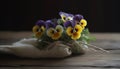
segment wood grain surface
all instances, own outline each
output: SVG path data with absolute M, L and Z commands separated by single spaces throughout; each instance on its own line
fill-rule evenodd
M 0 53 L 0 69 L 120 69 L 120 34 L 118 33 L 93 33 L 91 34 L 97 38 L 98 39 L 90 44 L 92 44 L 102 48 L 110 52 L 108 53 L 99 50 L 95 51 L 94 51 L 91 49 L 86 52 L 86 54 L 82 55 L 76 55 L 65 58 L 59 59 L 43 59 L 39 58 L 39 59 L 22 58 L 12 55 Z M 16 31 L 7 32 L 1 31 L 0 34 L 0 45 L 5 44 L 12 44 L 12 43 L 17 41 L 23 38 L 29 38 L 31 36 L 32 32 L 14 32 Z

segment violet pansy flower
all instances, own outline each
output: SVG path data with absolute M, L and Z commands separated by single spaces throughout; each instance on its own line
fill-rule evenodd
M 50 20 L 47 20 L 46 22 L 47 34 L 48 36 L 54 40 L 55 40 L 59 39 L 62 35 L 63 31 L 63 27 L 60 25 L 58 25 L 55 21 L 55 23 Z
M 83 30 L 87 24 L 87 22 L 82 15 L 78 14 L 76 15 L 75 15 L 73 19 L 75 23 L 76 24 L 80 25 L 82 28 Z
M 63 21 L 64 22 L 71 20 L 73 20 L 74 15 L 63 12 L 59 12 L 59 14 L 61 17 L 61 18 Z
M 45 26 L 46 28 L 45 23 L 43 20 L 38 20 L 40 21 L 37 21 L 35 26 L 32 28 L 34 29 L 32 29 L 35 36 L 35 37 L 39 39 L 43 34 L 45 30 Z
M 78 22 L 85 17 L 81 16 L 83 15 L 78 14 L 74 16 L 73 19 L 74 21 L 78 21 Z
M 40 26 L 38 27 L 44 26 L 45 28 L 46 24 L 45 26 L 45 21 L 41 20 L 40 20 L 36 22 L 36 25 Z
M 46 24 L 46 29 L 48 29 L 52 27 L 53 28 L 57 27 L 55 26 L 57 25 L 50 20 L 48 20 L 44 23 Z
M 75 26 L 75 22 L 72 20 L 71 21 L 67 21 L 64 23 L 64 27 L 66 27 L 66 28 L 70 26 L 73 27 Z

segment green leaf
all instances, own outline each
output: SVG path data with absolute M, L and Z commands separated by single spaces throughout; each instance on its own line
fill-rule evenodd
M 30 36 L 33 38 L 35 38 L 35 35 L 33 34 Z
M 86 30 L 85 28 L 81 34 L 81 38 L 78 40 L 82 41 L 86 41 L 88 43 L 91 41 L 95 41 L 97 39 L 95 37 L 91 36 L 88 28 L 86 28 Z
M 58 19 L 57 22 L 58 24 L 62 25 L 64 23 L 62 19 Z
M 66 33 L 65 30 L 62 34 L 61 38 L 58 40 L 62 41 L 67 42 L 71 39 L 70 38 Z
M 82 34 L 90 34 L 89 29 L 87 28 L 83 30 Z

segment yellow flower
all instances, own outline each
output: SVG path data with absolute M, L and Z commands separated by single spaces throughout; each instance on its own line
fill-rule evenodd
M 45 30 L 45 27 L 43 26 L 39 27 L 38 25 L 35 25 L 32 30 L 33 30 L 33 32 L 35 35 L 35 37 L 40 38 Z
M 53 34 L 51 38 L 55 40 L 59 39 L 61 37 L 61 33 L 56 32 L 56 33 Z
M 57 25 L 55 29 L 56 29 L 57 32 L 62 33 L 63 31 L 63 27 L 61 25 Z
M 73 33 L 73 29 L 70 25 L 66 30 L 66 33 L 69 35 L 67 36 L 71 36 Z
M 62 34 L 63 30 L 63 27 L 61 25 L 57 25 L 56 28 L 49 28 L 47 31 L 47 35 L 53 39 L 56 40 L 60 38 Z
M 87 21 L 85 19 L 81 19 L 80 24 L 83 29 L 84 29 L 87 24 Z
M 82 27 L 83 30 L 86 26 L 87 24 L 87 21 L 84 19 L 79 20 L 81 21 L 76 21 L 76 23 Z
M 49 28 L 47 31 L 47 34 L 50 38 L 54 33 L 55 29 L 53 28 Z
M 75 32 L 77 33 L 72 33 L 74 34 L 70 37 L 74 40 L 79 39 L 81 37 L 81 33 Z
M 75 27 L 73 29 L 70 25 L 66 30 L 66 32 L 68 36 L 71 36 L 71 39 L 75 40 L 80 38 L 82 30 L 82 27 L 79 25 L 75 25 Z
M 75 25 L 74 29 L 76 32 L 80 32 L 81 34 L 82 30 L 82 27 L 79 25 Z

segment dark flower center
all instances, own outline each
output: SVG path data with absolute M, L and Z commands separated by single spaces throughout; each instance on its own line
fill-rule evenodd
M 66 20 L 66 17 L 63 17 L 64 20 Z
M 83 23 L 80 24 L 83 25 Z
M 76 33 L 78 30 L 79 29 L 75 29 Z
M 76 23 L 79 24 L 79 22 Z
M 60 32 L 60 30 L 58 29 L 55 31 Z
M 54 34 L 56 32 L 53 31 L 50 33 Z
M 43 29 L 40 29 L 41 32 L 43 32 Z
M 36 29 L 36 32 L 39 32 L 39 29 Z
M 73 30 L 71 30 L 71 33 L 73 33 Z

